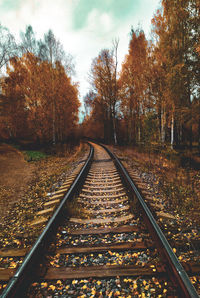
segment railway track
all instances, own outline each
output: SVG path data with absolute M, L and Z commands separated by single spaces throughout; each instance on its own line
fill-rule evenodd
M 199 274 L 199 267 L 188 263 L 181 265 L 160 229 L 140 193 L 122 165 L 115 157 L 104 148 L 96 144 L 92 144 L 90 153 L 87 162 L 76 170 L 75 174 L 57 190 L 57 192 L 45 206 L 43 214 L 55 204 L 59 205 L 31 250 L 26 256 L 21 266 L 15 273 L 2 293 L 2 297 L 199 297 L 187 274 L 194 276 Z

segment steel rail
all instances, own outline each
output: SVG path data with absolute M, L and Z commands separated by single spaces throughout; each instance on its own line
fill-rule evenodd
M 172 277 L 172 279 L 179 289 L 181 297 L 190 297 L 195 298 L 199 297 L 198 293 L 197 293 L 195 288 L 192 284 L 187 274 L 174 253 L 170 245 L 156 221 L 150 210 L 141 195 L 131 178 L 129 174 L 120 161 L 107 147 L 102 144 L 101 145 L 108 153 L 114 161 L 117 168 L 121 174 L 124 181 L 132 193 L 134 193 L 138 200 L 143 211 L 144 216 L 154 239 L 159 245 L 159 250 L 164 260 L 167 260 L 166 264 L 166 268 L 168 272 Z
M 8 283 L 7 287 L 6 287 L 1 296 L 3 298 L 18 297 L 22 298 L 26 294 L 24 294 L 31 280 L 34 278 L 37 265 L 39 265 L 42 258 L 45 250 L 50 242 L 51 236 L 56 230 L 59 223 L 61 219 L 64 215 L 65 205 L 68 200 L 71 199 L 74 194 L 78 192 L 78 191 L 82 186 L 89 170 L 93 158 L 94 152 L 94 148 L 89 143 L 90 147 L 90 152 L 88 156 L 88 159 L 66 194 L 58 207 L 44 229 L 41 234 L 36 241 L 30 251 L 26 256 L 22 264 Z

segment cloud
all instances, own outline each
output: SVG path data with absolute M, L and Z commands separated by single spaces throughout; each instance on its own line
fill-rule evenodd
M 93 10 L 98 10 L 101 14 L 106 13 L 107 13 L 112 16 L 115 20 L 116 21 L 124 19 L 130 14 L 133 14 L 133 11 L 137 12 L 137 8 L 140 2 L 140 0 L 90 0 L 78 0 L 75 8 L 73 18 L 73 27 L 75 30 L 79 30 L 87 26 L 87 22 L 88 16 Z
M 128 53 L 129 35 L 132 25 L 135 29 L 139 22 L 147 34 L 150 31 L 151 19 L 155 10 L 158 6 L 159 0 L 0 0 L 0 18 L 2 25 L 8 27 L 15 36 L 19 36 L 19 31 L 24 31 L 27 25 L 31 24 L 39 39 L 51 28 L 56 36 L 62 43 L 66 51 L 72 54 L 75 58 L 77 75 L 75 79 L 80 81 L 80 92 L 82 97 L 86 93 L 89 87 L 87 79 L 90 69 L 92 60 L 97 57 L 102 48 L 111 48 L 113 39 L 120 38 L 119 47 L 119 67 L 124 58 L 126 53 Z
M 58 0 L 54 1 L 50 0 L 29 0 L 27 1 L 17 0 L 18 5 L 8 6 L 9 10 L 5 9 L 0 11 L 0 17 L 2 24 L 6 26 L 16 35 L 18 35 L 19 31 L 24 31 L 27 25 L 30 24 L 32 25 L 34 30 L 41 36 L 42 35 L 51 28 L 58 35 L 63 39 L 63 34 L 59 34 L 71 30 L 72 17 L 72 13 L 73 7 L 76 3 L 76 1 L 70 0 Z M 16 0 L 9 0 L 10 4 Z
M 23 0 L 0 0 L 0 10 L 5 11 L 15 10 L 19 8 L 22 3 Z
M 87 20 L 87 26 L 85 26 L 82 30 L 82 32 L 88 32 L 91 36 L 92 37 L 96 39 L 101 39 L 103 38 L 105 42 L 107 36 L 111 34 L 109 33 L 112 32 L 114 28 L 114 23 L 111 15 L 107 13 L 103 12 L 103 13 L 96 9 L 93 9 L 89 14 Z
M 88 74 L 90 70 L 92 60 L 97 57 L 101 49 L 106 48 L 112 48 L 112 42 L 115 38 L 119 38 L 118 59 L 119 60 L 118 67 L 119 71 L 126 54 L 128 53 L 128 48 L 129 44 L 131 27 L 136 28 L 140 25 L 144 30 L 148 38 L 149 37 L 151 22 L 151 18 L 158 5 L 158 0 L 152 0 L 153 6 L 149 5 L 149 0 L 144 0 L 140 1 L 140 5 L 132 6 L 132 10 L 130 9 L 128 13 L 124 14 L 116 20 L 116 16 L 118 16 L 120 9 L 120 2 L 126 3 L 123 1 L 116 1 L 118 4 L 117 10 L 115 7 L 115 12 L 111 12 L 108 8 L 107 13 L 101 8 L 96 7 L 87 12 L 87 19 L 84 19 L 84 25 L 80 28 L 74 31 L 80 42 L 80 47 L 76 50 L 77 71 L 79 75 L 78 78 L 80 81 L 80 92 L 82 96 L 88 91 L 89 87 L 88 79 Z M 112 4 L 114 0 L 110 0 L 110 4 Z M 146 10 L 147 6 L 149 10 Z

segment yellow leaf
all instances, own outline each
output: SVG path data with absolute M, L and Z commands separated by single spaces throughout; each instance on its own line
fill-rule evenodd
M 60 279 L 59 281 L 58 279 L 57 284 L 61 285 L 62 283 Z
M 54 285 L 50 285 L 49 288 L 50 289 L 54 291 L 56 287 Z
M 144 280 L 143 281 L 143 285 L 145 286 L 147 282 Z
M 14 262 L 11 262 L 9 266 L 9 268 L 16 268 L 17 266 L 18 265 Z
M 163 291 L 164 295 L 167 291 L 167 289 L 164 289 Z
M 47 285 L 47 282 L 42 282 L 41 285 L 41 287 L 45 287 L 43 288 L 47 287 L 48 283 Z

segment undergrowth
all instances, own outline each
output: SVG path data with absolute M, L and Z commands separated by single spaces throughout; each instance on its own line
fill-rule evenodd
M 39 160 L 44 158 L 48 156 L 44 153 L 39 151 L 25 151 L 23 152 L 25 160 L 29 162 L 32 161 L 39 161 Z
M 124 148 L 120 150 L 120 158 L 127 158 L 131 162 L 133 167 L 137 167 L 141 172 L 145 173 L 154 174 L 155 179 L 154 183 L 156 183 L 161 194 L 162 193 L 168 202 L 169 208 L 175 210 L 184 215 L 189 213 L 198 215 L 200 208 L 200 171 L 193 169 L 195 168 L 186 167 L 184 168 L 178 163 L 176 158 L 166 158 L 166 154 L 147 152 L 149 153 L 139 152 L 136 149 Z

